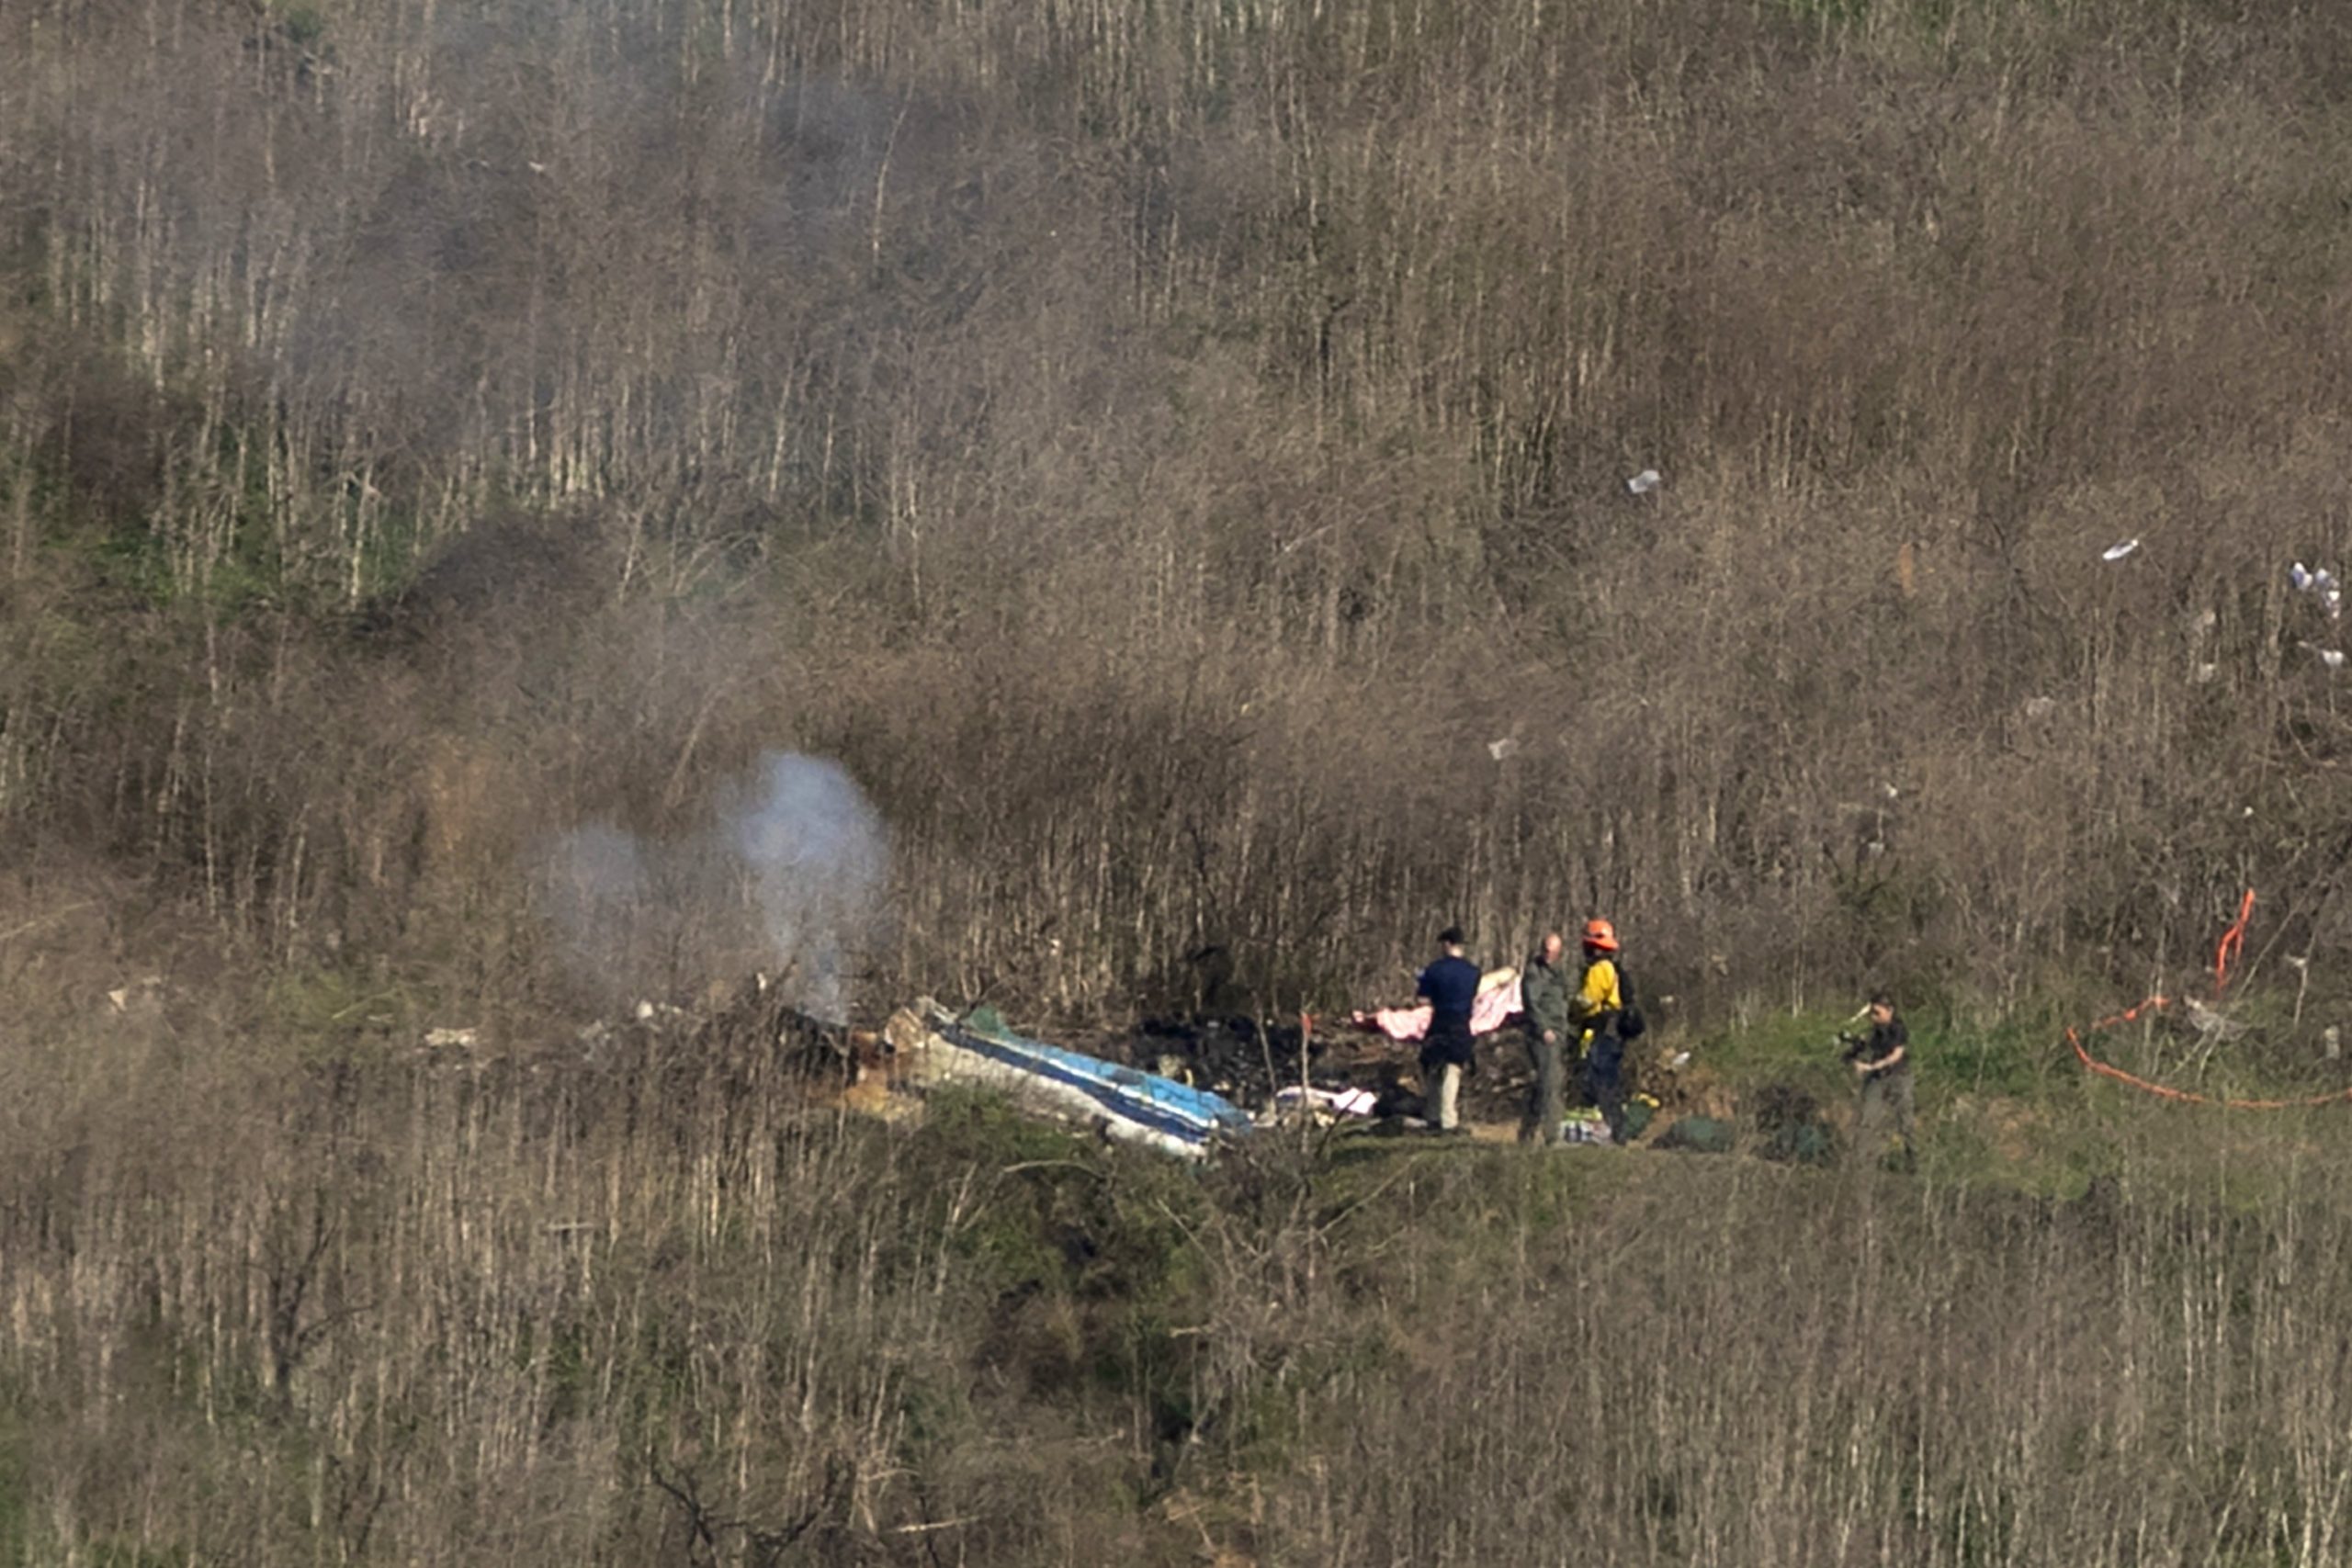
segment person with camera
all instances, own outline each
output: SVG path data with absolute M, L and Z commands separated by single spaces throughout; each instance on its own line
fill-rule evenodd
M 1868 1010 L 1871 1027 L 1867 1036 L 1846 1035 L 1844 1057 L 1856 1075 L 1860 1089 L 1855 1147 L 1860 1157 L 1876 1157 L 1891 1140 L 1900 1145 L 1902 1162 L 1906 1168 L 1916 1160 L 1914 1139 L 1914 1089 L 1906 1028 L 1889 996 L 1882 991 L 1871 998 Z

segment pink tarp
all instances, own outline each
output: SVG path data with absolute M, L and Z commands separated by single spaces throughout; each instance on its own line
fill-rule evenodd
M 1425 1005 L 1352 1013 L 1351 1021 L 1359 1028 L 1374 1031 L 1397 1041 L 1416 1041 L 1426 1035 L 1431 1017 L 1431 1008 Z M 1506 1020 L 1521 1010 L 1521 980 L 1514 975 L 1508 982 L 1482 991 L 1474 1003 L 1471 1025 L 1473 1035 L 1489 1033 L 1501 1027 Z

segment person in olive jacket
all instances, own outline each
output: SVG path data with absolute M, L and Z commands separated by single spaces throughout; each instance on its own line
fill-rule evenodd
M 1521 983 L 1525 1037 L 1534 1075 L 1525 1118 L 1520 1131 L 1521 1142 L 1551 1146 L 1561 1143 L 1564 1113 L 1564 1041 L 1569 1032 L 1569 978 L 1560 966 L 1565 946 L 1561 932 L 1546 932 L 1524 968 Z

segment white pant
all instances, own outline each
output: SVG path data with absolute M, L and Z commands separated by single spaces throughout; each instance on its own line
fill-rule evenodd
M 1439 1130 L 1453 1131 L 1458 1125 L 1458 1099 L 1463 1069 L 1457 1063 L 1444 1063 L 1433 1068 L 1428 1089 L 1427 1120 Z

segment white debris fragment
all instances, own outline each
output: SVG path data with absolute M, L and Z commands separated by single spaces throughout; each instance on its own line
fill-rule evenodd
M 2306 641 L 2302 641 L 2298 644 L 2314 654 L 2324 666 L 2331 670 L 2338 670 L 2344 667 L 2346 656 L 2342 649 L 2323 648 Z
M 1372 1091 L 1358 1088 L 1334 1090 L 1293 1086 L 1278 1090 L 1273 1104 L 1278 1112 L 1292 1112 L 1306 1110 L 1330 1116 L 1368 1117 L 1374 1113 L 1378 1100 Z
M 2024 706 L 2026 717 L 2035 720 L 2044 719 L 2055 713 L 2058 705 L 2056 699 L 2048 695 L 2037 695 L 2028 699 Z
M 2324 609 L 2332 620 L 2341 618 L 2343 599 L 2342 589 L 2334 571 L 2324 567 L 2310 570 L 2299 560 L 2290 564 L 2289 578 L 2290 586 L 2295 592 L 2311 593 L 2318 597 Z
M 136 1015 L 150 1019 L 160 1016 L 163 1010 L 163 976 L 150 975 L 108 991 L 107 999 L 113 1012 L 122 1015 Z
M 1648 493 L 1659 488 L 1662 482 L 1660 474 L 1655 468 L 1645 468 L 1626 480 L 1627 491 L 1633 495 L 1637 496 Z
M 2200 662 L 2195 667 L 2193 679 L 2197 684 L 2211 684 L 2218 676 L 2218 665 L 2214 662 Z
M 1503 738 L 1488 743 L 1487 748 L 1491 758 L 1498 762 L 1516 754 L 1520 748 L 1520 742 L 1515 738 Z
M 473 1027 L 460 1028 L 433 1028 L 425 1032 L 423 1043 L 427 1048 L 441 1049 L 470 1049 L 479 1045 L 479 1032 Z
M 2110 563 L 2121 560 L 2132 555 L 2140 548 L 2141 539 L 2132 537 L 2109 547 L 2102 553 L 2102 558 Z
M 2245 1034 L 2248 1026 L 2241 1021 L 2233 1019 L 2193 998 L 2182 998 L 2184 1009 L 2192 1025 L 2199 1035 L 2211 1040 L 2225 1041 L 2237 1039 Z

